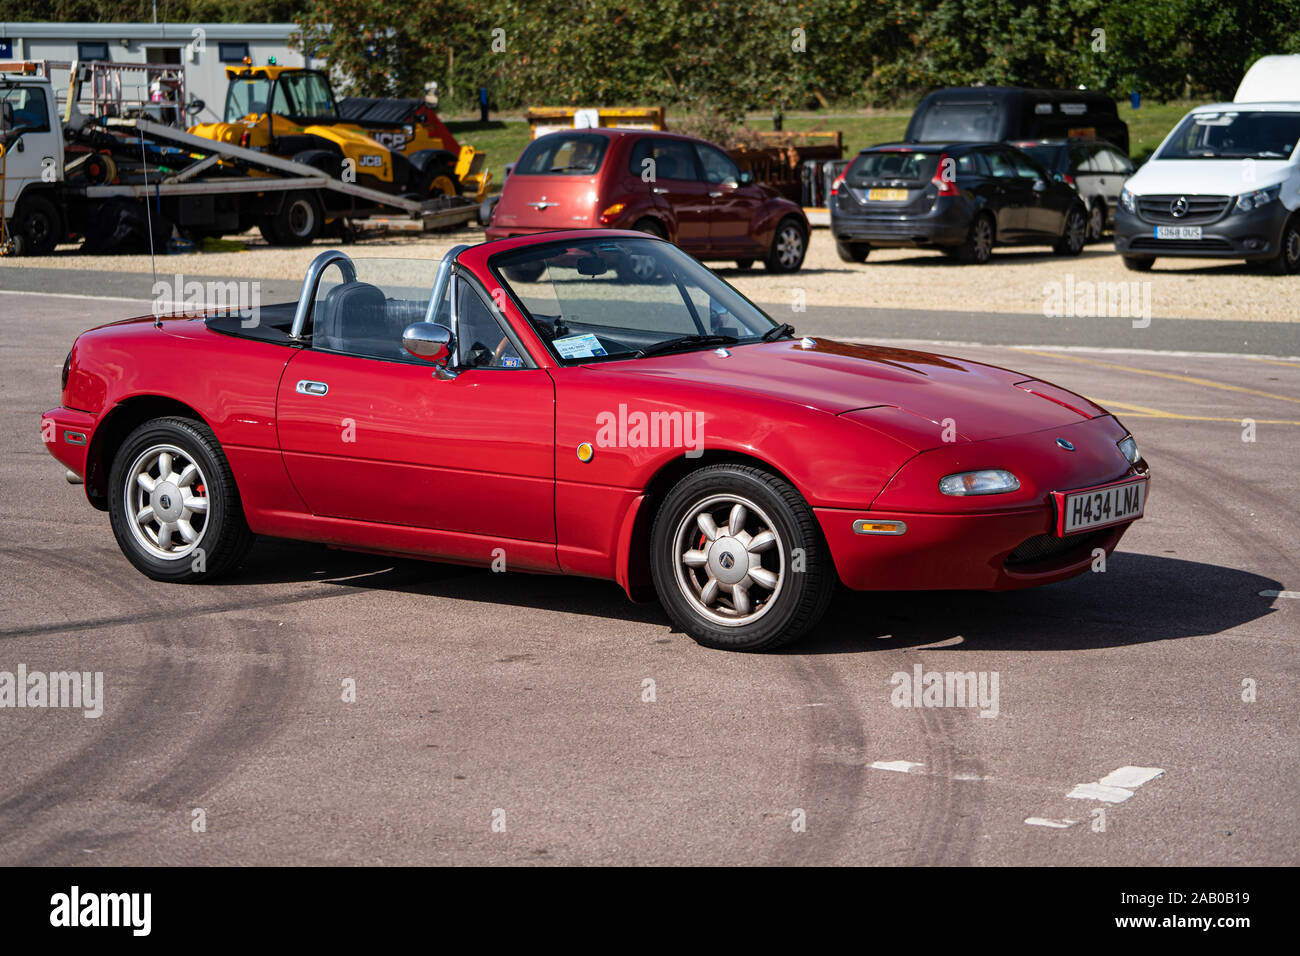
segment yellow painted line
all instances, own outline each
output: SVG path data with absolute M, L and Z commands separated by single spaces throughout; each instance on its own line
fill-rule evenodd
M 1137 417 L 1210 422 L 1230 422 L 1240 425 L 1242 418 L 1195 416 L 1180 414 L 1122 402 L 1095 398 L 1089 399 L 1104 407 L 1119 409 L 1127 412 L 1126 417 Z M 1258 424 L 1300 425 L 1300 421 L 1252 419 Z
M 1244 356 L 1253 360 L 1287 367 L 1300 368 L 1300 363 L 1264 358 L 1256 356 Z
M 1300 397 L 1288 396 L 1176 374 L 1104 362 L 1061 353 L 1040 351 L 1024 348 L 1015 348 L 1015 350 L 1027 354 L 1078 362 L 1095 366 L 1130 372 L 1168 379 L 1201 386 L 1242 393 L 1300 404 Z

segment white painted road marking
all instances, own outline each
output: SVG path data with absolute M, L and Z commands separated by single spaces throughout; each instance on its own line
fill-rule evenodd
M 921 768 L 925 765 L 921 763 L 915 763 L 903 760 L 898 760 L 894 761 L 876 761 L 870 765 L 874 769 L 905 773 L 910 773 L 915 768 Z
M 1078 821 L 1069 819 L 1057 820 L 1048 819 L 1037 817 L 1029 817 L 1024 822 L 1028 825 L 1059 829 L 1065 829 L 1077 823 Z
M 1264 597 L 1294 599 L 1300 599 L 1300 591 L 1295 591 L 1261 590 L 1259 595 Z
M 1097 781 L 1103 786 L 1116 787 L 1135 790 L 1144 784 L 1162 775 L 1164 771 L 1159 768 L 1124 766 Z
M 1095 800 L 1110 803 L 1120 803 L 1126 801 L 1134 795 L 1133 791 L 1118 787 L 1105 786 L 1098 783 L 1078 784 L 1067 796 L 1069 798 Z

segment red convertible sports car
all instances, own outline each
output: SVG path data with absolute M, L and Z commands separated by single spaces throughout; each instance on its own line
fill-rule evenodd
M 616 580 L 634 600 L 656 595 L 675 624 L 705 646 L 743 650 L 772 648 L 808 633 L 824 612 L 837 580 L 854 589 L 1010 589 L 1059 581 L 1085 571 L 1143 512 L 1149 476 L 1133 438 L 1115 418 L 1084 397 L 1013 371 L 933 354 L 799 337 L 667 241 L 637 233 L 584 229 L 456 247 L 438 265 L 322 252 L 308 269 L 299 300 L 248 315 L 222 311 L 123 321 L 81 334 L 64 365 L 62 406 L 43 415 L 42 438 L 94 506 L 105 511 L 125 556 L 159 582 L 197 581 L 232 571 L 258 534 L 394 555 Z

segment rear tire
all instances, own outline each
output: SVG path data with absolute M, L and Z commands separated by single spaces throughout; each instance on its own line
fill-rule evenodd
M 990 260 L 995 238 L 994 224 L 991 216 L 986 213 L 979 213 L 972 222 L 966 238 L 953 254 L 961 264 L 985 264 Z
M 651 567 L 658 598 L 675 625 L 705 647 L 741 651 L 762 651 L 795 642 L 822 619 L 838 578 L 815 515 L 798 491 L 786 481 L 757 467 L 721 463 L 693 471 L 676 484 L 658 508 L 651 536 Z
M 138 570 L 156 581 L 191 582 L 214 578 L 234 568 L 252 545 L 253 536 L 247 525 L 231 468 L 214 434 L 201 422 L 172 416 L 146 422 L 131 432 L 115 454 L 109 476 L 109 507 L 112 530 L 124 555 Z
M 780 221 L 774 234 L 771 248 L 765 262 L 766 270 L 777 273 L 792 273 L 800 269 L 806 256 L 808 244 L 807 231 L 799 221 L 792 216 Z
M 841 261 L 848 263 L 860 263 L 866 260 L 870 251 L 870 244 L 863 242 L 849 242 L 836 240 L 836 251 Z
M 1122 262 L 1126 269 L 1137 272 L 1147 272 L 1151 270 L 1155 261 L 1155 257 L 1144 257 L 1122 256 Z
M 323 212 L 316 196 L 306 191 L 296 191 L 286 195 L 279 211 L 263 218 L 259 224 L 260 231 L 269 244 L 281 246 L 302 246 L 310 244 L 320 233 L 323 223 Z
M 1104 236 L 1107 214 L 1104 202 L 1098 200 L 1090 209 L 1088 219 L 1087 242 L 1102 242 Z

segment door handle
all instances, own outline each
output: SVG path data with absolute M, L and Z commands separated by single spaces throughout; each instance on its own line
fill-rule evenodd
M 323 396 L 328 393 L 329 387 L 327 383 L 304 380 L 300 380 L 297 384 L 296 391 L 302 394 L 317 396 Z
M 660 187 L 652 187 L 652 192 L 655 194 L 660 194 L 660 195 L 668 193 L 670 191 L 666 188 Z
M 707 194 L 712 198 L 718 198 L 722 196 L 724 192 L 718 191 L 711 191 Z

